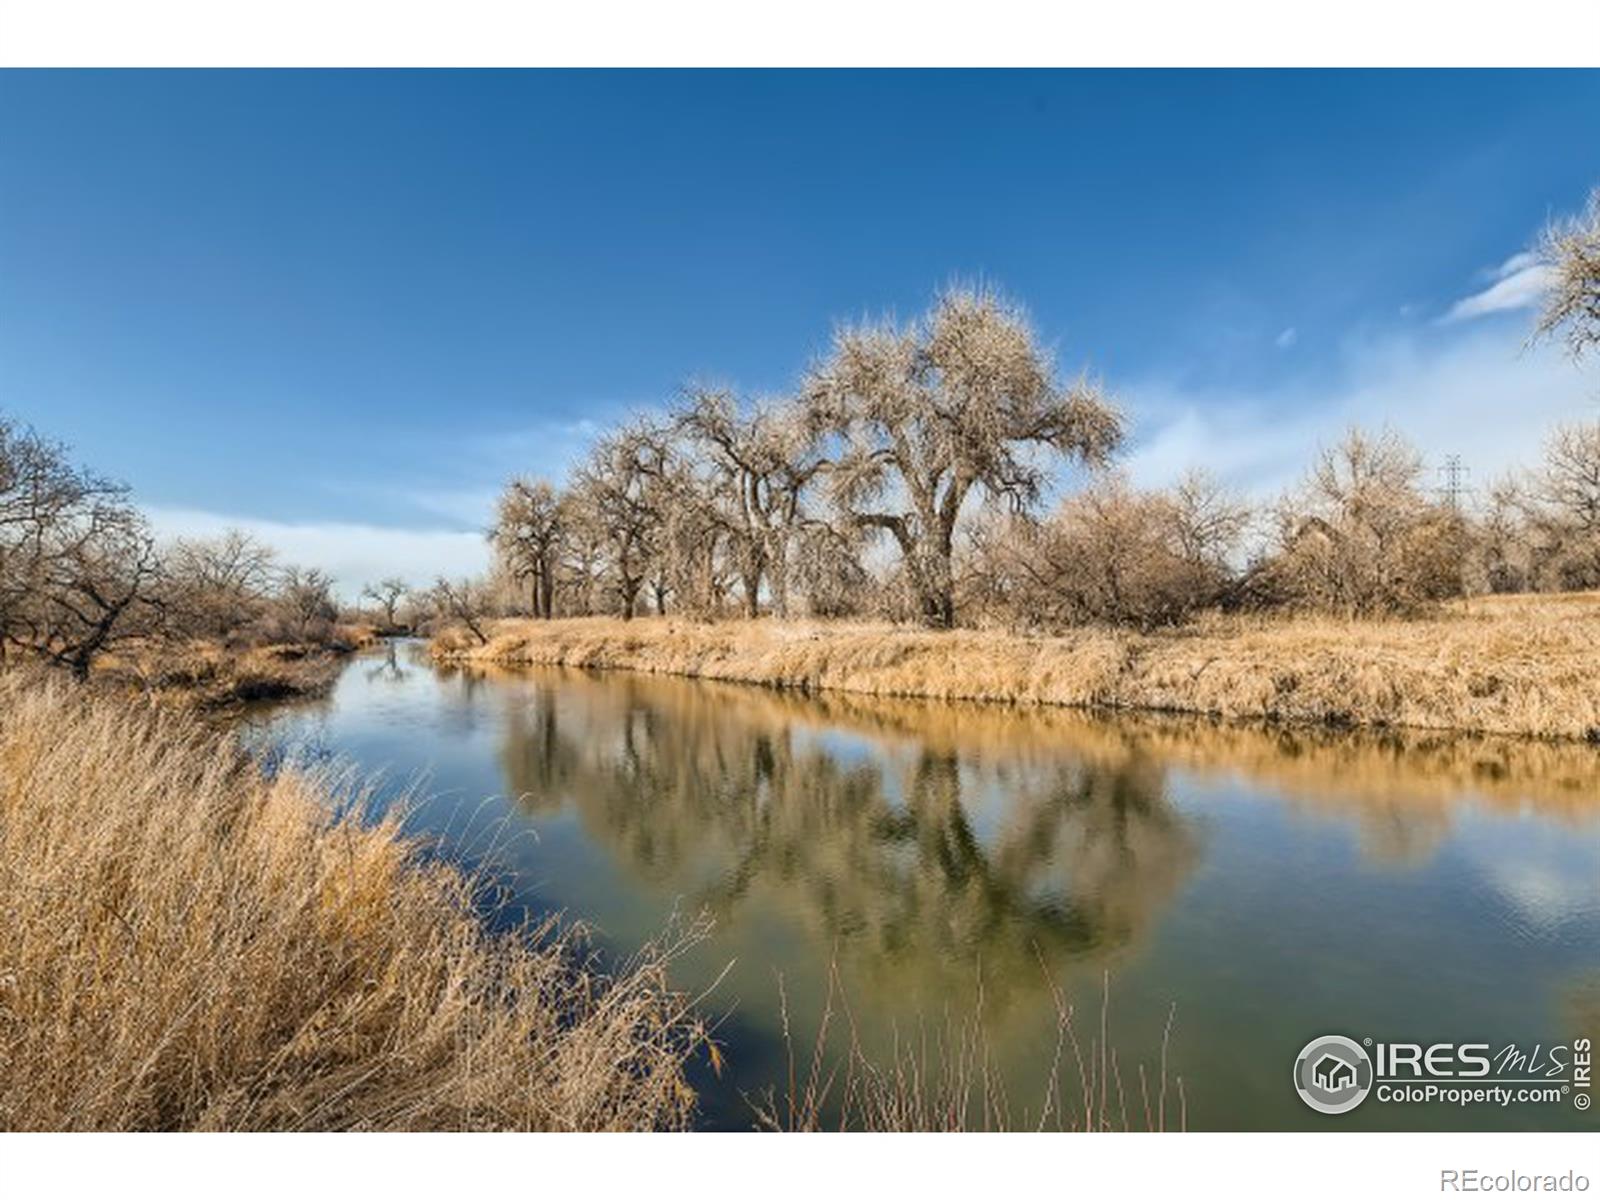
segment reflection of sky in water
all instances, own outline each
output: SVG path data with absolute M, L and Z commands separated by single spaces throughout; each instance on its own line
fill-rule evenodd
M 1592 830 L 1585 834 L 1528 821 L 1484 820 L 1463 823 L 1452 842 L 1455 853 L 1464 861 L 1475 866 L 1487 886 L 1499 895 L 1519 918 L 1528 936 L 1555 937 L 1571 926 L 1594 926 L 1600 917 L 1600 843 Z
M 1050 1039 L 1049 986 L 1096 1016 L 1105 972 L 1111 971 L 1113 1043 L 1128 1064 L 1156 1062 L 1170 1005 L 1178 1005 L 1172 1056 L 1198 1127 L 1325 1128 L 1285 1090 L 1294 1052 L 1314 1033 L 1345 1032 L 1399 1040 L 1556 1040 L 1575 1035 L 1576 994 L 1600 969 L 1600 830 L 1585 781 L 1600 779 L 1593 751 L 1337 740 L 989 710 L 817 700 L 671 680 L 545 672 L 502 678 L 441 677 L 401 655 L 393 671 L 358 659 L 326 702 L 281 711 L 270 736 L 303 739 L 384 776 L 384 795 L 410 791 L 413 828 L 442 838 L 452 853 L 495 866 L 534 909 L 563 909 L 595 923 L 603 945 L 625 951 L 657 933 L 670 912 L 711 909 L 715 937 L 677 967 L 681 985 L 698 989 L 734 962 L 717 995 L 728 1007 L 733 1082 L 749 1091 L 772 1083 L 777 1055 L 774 975 L 783 976 L 797 1027 L 818 1015 L 830 962 L 838 964 L 860 1035 L 869 1042 L 971 996 L 982 971 L 986 1020 L 1011 1091 L 1025 1096 Z M 1339 1127 L 1565 1127 L 1575 1115 L 1365 1107 Z

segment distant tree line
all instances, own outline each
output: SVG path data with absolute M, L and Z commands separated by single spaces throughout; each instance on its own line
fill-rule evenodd
M 497 566 L 485 582 L 447 585 L 434 608 L 458 621 L 469 608 L 481 639 L 484 614 L 558 615 L 865 616 L 947 628 L 958 623 L 1051 629 L 1091 622 L 1151 628 L 1183 622 L 1202 609 L 1320 611 L 1352 616 L 1408 613 L 1439 600 L 1473 593 L 1600 588 L 1600 422 L 1563 426 L 1550 435 L 1541 464 L 1495 483 L 1485 503 L 1468 507 L 1432 488 L 1422 455 L 1393 431 L 1351 429 L 1338 444 L 1320 449 L 1301 483 L 1271 504 L 1250 505 L 1199 470 L 1167 489 L 1139 490 L 1110 465 L 1124 432 L 1115 404 L 1087 378 L 1063 383 L 1021 311 L 989 290 L 951 290 L 919 321 L 846 327 L 790 398 L 756 401 L 722 389 L 690 388 L 661 416 L 635 419 L 600 437 L 566 484 L 516 478 L 504 490 L 490 537 Z M 1553 282 L 1539 332 L 1564 335 L 1574 356 L 1600 341 L 1600 191 L 1578 217 L 1549 229 L 1539 247 Z M 1087 468 L 1086 481 L 1048 514 L 1039 504 L 1062 463 Z
M 672 613 L 692 617 L 873 617 L 945 628 L 964 623 L 1047 629 L 1091 622 L 1151 628 L 1183 622 L 1202 610 L 1306 610 L 1352 615 L 1400 614 L 1465 593 L 1600 588 L 1600 421 L 1565 425 L 1550 433 L 1541 463 L 1495 483 L 1481 503 L 1467 507 L 1430 489 L 1422 456 L 1393 432 L 1356 430 L 1318 453 L 1302 483 L 1272 504 L 1251 506 L 1200 471 L 1163 490 L 1137 489 L 1111 465 L 1125 432 L 1116 404 L 1089 378 L 1062 380 L 1022 311 L 992 290 L 951 289 L 919 320 L 846 326 L 790 397 L 754 400 L 719 388 L 690 387 L 660 417 L 636 419 L 602 435 L 564 484 L 516 478 L 503 490 L 489 537 L 496 565 L 484 579 L 442 580 L 420 592 L 391 577 L 362 590 L 364 610 L 387 633 L 448 621 L 486 641 L 492 616 Z M 270 549 L 239 532 L 160 545 L 124 487 L 73 463 L 63 447 L 0 415 L 0 657 L 37 656 L 85 677 L 97 659 L 128 639 L 207 639 L 233 645 L 332 641 L 341 614 L 328 575 L 278 563 Z M 1562 338 L 1576 358 L 1600 346 L 1600 190 L 1579 215 L 1550 227 L 1537 247 L 1551 283 L 1537 333 Z M 1087 478 L 1049 513 L 1040 510 L 1063 464 L 1084 469 Z

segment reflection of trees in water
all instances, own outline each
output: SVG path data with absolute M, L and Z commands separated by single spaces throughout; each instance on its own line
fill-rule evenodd
M 981 752 L 1003 762 L 1047 745 L 1085 760 L 1114 765 L 1143 754 L 1174 769 L 1222 780 L 1242 777 L 1251 788 L 1270 792 L 1307 814 L 1351 822 L 1370 861 L 1404 867 L 1427 861 L 1447 835 L 1459 810 L 1480 805 L 1515 813 L 1531 809 L 1544 818 L 1584 827 L 1600 818 L 1600 749 L 1580 742 L 1531 742 L 1525 739 L 1406 730 L 1337 730 L 1214 721 L 1206 718 L 1140 713 L 1093 714 L 1070 709 L 868 699 L 830 692 L 807 702 L 833 719 L 849 723 L 867 712 L 877 726 Z
M 523 807 L 536 812 L 552 811 L 564 803 L 575 780 L 579 779 L 582 754 L 570 732 L 564 737 L 557 720 L 557 688 L 546 685 L 538 685 L 510 693 L 514 700 L 508 707 L 505 723 L 506 737 L 501 749 L 501 760 L 511 790 Z
M 793 721 L 785 708 L 674 682 L 572 675 L 550 685 L 535 683 L 513 690 L 502 755 L 510 789 L 536 810 L 573 802 L 590 832 L 642 878 L 711 909 L 726 925 L 759 898 L 802 920 L 851 959 L 874 967 L 918 961 L 966 974 L 980 958 L 987 974 L 1040 973 L 1038 961 L 1106 951 L 1134 941 L 1171 897 L 1195 861 L 1195 833 L 1165 798 L 1163 771 L 1154 759 L 1137 754 L 1118 764 L 1092 763 L 1058 750 L 1001 758 L 874 730 L 852 721 L 848 746 L 833 729 Z
M 367 683 L 384 683 L 401 684 L 410 678 L 412 672 L 401 666 L 398 644 L 394 639 L 386 639 L 380 652 L 367 657 L 364 661 L 362 668 L 363 675 Z M 415 661 L 414 656 L 408 655 L 408 661 Z

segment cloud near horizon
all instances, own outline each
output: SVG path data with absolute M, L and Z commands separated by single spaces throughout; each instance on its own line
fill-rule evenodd
M 1439 320 L 1440 324 L 1448 325 L 1489 315 L 1534 307 L 1540 302 L 1551 283 L 1551 269 L 1530 252 L 1524 251 L 1514 255 L 1488 274 L 1491 281 L 1487 287 L 1454 303 Z
M 470 531 L 397 528 L 347 522 L 285 522 L 195 510 L 145 506 L 145 510 L 158 536 L 164 539 L 214 537 L 235 528 L 274 548 L 283 562 L 322 569 L 333 577 L 342 598 L 354 601 L 365 583 L 397 574 L 413 586 L 425 585 L 440 575 L 455 577 L 482 573 L 490 563 L 489 549 L 482 534 Z
M 1471 471 L 1471 484 L 1480 490 L 1503 472 L 1536 462 L 1547 434 L 1559 422 L 1600 417 L 1600 376 L 1578 367 L 1551 345 L 1524 346 L 1520 330 L 1483 328 L 1445 338 L 1440 333 L 1402 334 L 1348 345 L 1336 380 L 1323 385 L 1292 385 L 1259 391 L 1189 390 L 1155 381 L 1127 391 L 1140 416 L 1124 466 L 1135 482 L 1147 486 L 1167 485 L 1189 467 L 1202 467 L 1253 497 L 1267 497 L 1298 481 L 1318 446 L 1337 440 L 1350 425 L 1393 429 L 1412 441 L 1431 469 L 1448 454 L 1459 454 Z

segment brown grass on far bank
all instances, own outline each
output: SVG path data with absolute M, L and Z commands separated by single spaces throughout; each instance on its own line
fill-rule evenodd
M 884 625 L 769 621 L 698 623 L 674 618 L 499 621 L 487 645 L 449 629 L 434 640 L 434 655 L 448 660 L 621 669 L 787 687 L 892 696 L 1186 712 L 1225 718 L 1442 730 L 1600 740 L 1600 593 L 1481 598 L 1448 606 L 1431 617 L 1408 620 L 1345 620 L 1323 617 L 1212 617 L 1178 631 L 1150 634 L 1091 627 L 1052 637 L 965 630 L 944 633 Z
M 694 1109 L 683 1066 L 701 1039 L 699 1023 L 666 984 L 663 955 L 654 951 L 606 976 L 555 928 L 490 935 L 474 910 L 474 885 L 452 867 L 423 859 L 390 818 L 368 826 L 332 807 L 340 793 L 328 779 L 289 770 L 268 779 L 226 738 L 180 713 L 112 703 L 62 684 L 0 676 L 0 1129 L 593 1129 L 682 1127 Z
M 378 635 L 372 626 L 338 626 L 330 639 L 320 642 L 230 646 L 210 638 L 163 639 L 129 642 L 96 664 L 94 679 L 103 685 L 125 685 L 157 697 L 200 709 L 225 709 L 250 702 L 316 695 L 332 687 L 348 653 L 377 643 Z

